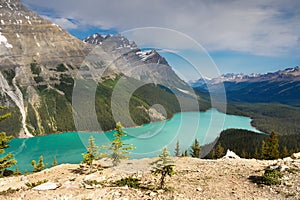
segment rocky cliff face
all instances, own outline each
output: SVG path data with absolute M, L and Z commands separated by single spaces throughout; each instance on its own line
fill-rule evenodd
M 29 65 L 30 63 L 37 62 L 43 65 L 50 65 L 64 63 L 68 63 L 76 65 L 81 63 L 84 56 L 84 49 L 85 45 L 79 40 L 73 37 L 57 25 L 49 21 L 44 19 L 30 11 L 17 0 L 0 0 L 0 6 L 0 36 L 1 40 L 0 51 L 0 61 L 1 69 L 25 66 Z
M 44 127 L 47 123 L 52 130 L 56 130 L 54 123 L 51 123 L 52 114 L 46 117 L 41 116 L 41 108 L 46 105 L 41 94 L 42 89 L 68 84 L 66 80 L 76 74 L 76 68 L 78 68 L 88 52 L 84 43 L 72 36 L 57 25 L 49 21 L 42 18 L 29 10 L 17 0 L 0 0 L 0 82 L 1 94 L 0 103 L 9 107 L 14 114 L 13 119 L 22 123 L 21 136 L 32 136 L 32 132 L 44 134 L 49 129 Z M 4 130 L 15 132 L 18 130 L 11 129 L 14 123 L 11 123 L 10 128 Z M 57 87 L 62 93 L 67 92 Z M 41 120 L 45 120 L 45 124 L 41 124 Z M 20 119 L 16 116 L 20 113 Z

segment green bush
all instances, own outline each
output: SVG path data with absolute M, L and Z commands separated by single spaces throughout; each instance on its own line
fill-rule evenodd
M 12 81 L 16 74 L 15 75 L 15 70 L 11 69 L 7 70 L 4 70 L 3 73 L 4 76 L 7 80 L 10 86 L 11 84 L 12 86 Z
M 113 185 L 118 187 L 122 187 L 127 185 L 129 187 L 137 189 L 140 188 L 140 180 L 136 178 L 130 177 L 125 177 L 127 178 L 123 178 L 114 182 Z
M 20 188 L 15 189 L 9 188 L 8 189 L 0 192 L 0 195 L 3 195 L 12 194 L 20 190 Z
M 64 64 L 59 64 L 56 68 L 57 72 L 66 72 L 68 70 L 65 66 Z
M 280 180 L 282 177 L 283 176 L 280 170 L 281 168 L 282 167 L 278 167 L 273 169 L 269 167 L 266 169 L 265 170 L 264 175 L 262 177 L 262 184 L 269 185 L 277 185 L 281 183 L 281 180 Z
M 34 182 L 26 182 L 25 185 L 29 188 L 33 188 L 44 183 L 48 182 L 48 180 L 44 179 L 45 180 Z
M 32 73 L 36 75 L 40 75 L 41 71 L 41 66 L 40 68 L 39 64 L 35 63 L 31 63 L 30 65 Z
M 84 183 L 91 186 L 98 185 L 102 185 L 102 183 L 97 181 L 98 180 L 87 180 L 85 181 L 84 182 Z
M 38 83 L 43 82 L 44 81 L 43 77 L 37 76 L 35 77 L 34 78 L 35 82 Z

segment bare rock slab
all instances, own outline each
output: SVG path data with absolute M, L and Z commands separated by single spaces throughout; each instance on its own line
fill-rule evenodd
M 54 190 L 58 188 L 60 186 L 56 183 L 49 182 L 45 183 L 44 183 L 33 188 L 33 190 L 41 191 L 50 190 Z

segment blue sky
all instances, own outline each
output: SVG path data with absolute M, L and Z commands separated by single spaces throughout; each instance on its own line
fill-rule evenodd
M 209 64 L 198 58 L 207 52 L 220 73 L 264 73 L 300 65 L 300 1 L 296 0 L 277 1 L 265 0 L 242 1 L 238 0 L 191 0 L 183 2 L 179 0 L 152 0 L 151 2 L 144 0 L 125 0 L 121 1 L 107 0 L 88 0 L 84 1 L 74 0 L 65 0 L 61 1 L 55 0 L 48 1 L 44 0 L 20 0 L 31 9 L 55 23 L 61 26 L 80 39 L 97 32 L 104 34 L 128 31 L 136 28 L 149 27 L 158 27 L 178 31 L 181 35 L 197 43 L 201 48 L 178 42 L 178 38 L 163 34 L 144 34 L 145 40 L 158 41 L 165 37 L 170 42 L 161 46 L 148 43 L 147 45 L 170 50 L 171 54 L 163 53 L 175 70 L 181 70 L 186 79 L 196 79 L 200 74 L 194 73 L 192 65 L 188 64 L 189 60 L 180 60 L 176 53 L 183 53 L 193 60 L 198 60 L 199 65 L 207 65 L 207 70 Z M 217 76 L 214 72 L 206 75 Z M 129 39 L 136 40 L 135 36 Z M 142 41 L 141 47 L 145 47 Z

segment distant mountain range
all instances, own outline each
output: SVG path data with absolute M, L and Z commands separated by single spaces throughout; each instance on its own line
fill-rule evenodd
M 252 74 L 248 75 L 242 74 L 226 74 L 216 78 L 210 79 L 201 79 L 189 83 L 193 88 L 199 91 L 204 92 L 211 92 L 216 93 L 220 92 L 220 88 L 224 85 L 226 91 L 227 97 L 229 101 L 238 102 L 249 102 L 256 103 L 260 102 L 265 103 L 280 103 L 287 104 L 295 106 L 300 106 L 300 68 L 297 66 L 293 68 L 288 68 L 284 70 L 280 70 L 276 72 L 263 74 Z M 210 88 L 210 91 L 207 89 Z

